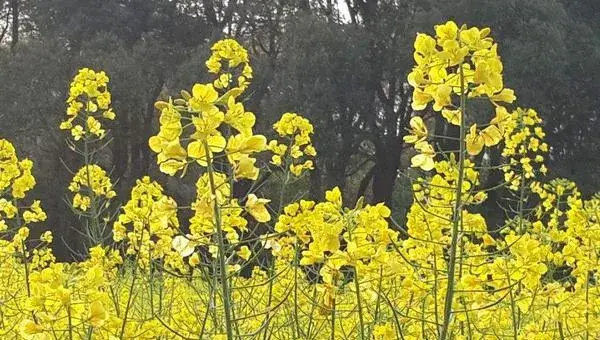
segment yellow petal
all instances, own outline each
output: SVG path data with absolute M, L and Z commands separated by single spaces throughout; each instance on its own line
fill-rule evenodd
M 245 145 L 246 152 L 260 152 L 265 150 L 267 141 L 264 135 L 253 135 L 246 140 Z
M 208 136 L 207 141 L 209 148 L 212 152 L 219 152 L 223 151 L 226 145 L 226 139 L 221 135 L 220 134 L 216 135 Z
M 475 124 L 470 127 L 470 131 L 466 138 L 466 146 L 468 154 L 474 156 L 479 154 L 482 150 L 485 143 L 483 138 L 477 133 L 477 128 Z
M 90 304 L 89 321 L 93 327 L 101 327 L 108 318 L 108 313 L 101 301 L 95 301 Z
M 189 156 L 199 161 L 202 160 L 206 163 L 206 151 L 204 145 L 205 144 L 200 141 L 194 141 L 187 145 L 187 152 Z
M 461 120 L 461 111 L 459 110 L 453 110 L 443 109 L 442 111 L 442 115 L 449 123 L 453 125 L 460 126 Z
M 249 194 L 246 203 L 245 208 L 257 221 L 262 223 L 270 221 L 271 217 L 266 207 L 266 203 L 271 201 L 267 199 L 259 199 L 255 194 Z
M 411 158 L 411 166 L 420 168 L 425 171 L 429 171 L 433 169 L 435 164 L 433 159 L 432 157 L 425 154 L 417 154 Z
M 425 109 L 428 103 L 433 100 L 432 96 L 419 89 L 415 89 L 413 92 L 413 96 L 411 106 L 413 110 L 418 111 Z
M 186 257 L 192 255 L 190 254 L 194 253 L 195 248 L 194 246 L 187 237 L 180 235 L 173 237 L 172 244 L 172 246 L 175 251 L 179 253 L 182 257 Z
M 498 129 L 496 125 L 490 125 L 484 129 L 480 132 L 480 135 L 484 141 L 485 145 L 485 146 L 490 147 L 498 144 L 502 139 L 502 134 L 500 130 Z

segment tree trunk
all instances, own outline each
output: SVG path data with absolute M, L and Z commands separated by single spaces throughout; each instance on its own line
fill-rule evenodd
M 480 209 L 483 211 L 487 221 L 488 230 L 492 232 L 496 230 L 504 224 L 505 217 L 505 211 L 499 208 L 498 203 L 502 202 L 502 198 L 506 191 L 504 188 L 496 188 L 498 189 L 488 191 L 488 198 L 482 205 Z M 482 187 L 487 188 L 491 188 L 499 185 L 504 182 L 503 172 L 499 169 L 488 169 L 487 172 L 488 172 Z M 500 148 L 490 148 L 489 150 L 490 164 L 493 166 L 502 162 L 501 153 Z M 481 170 L 482 174 L 486 170 Z
M 11 43 L 11 47 L 10 45 L 11 52 L 14 52 L 15 48 L 18 43 L 19 39 L 19 14 L 20 16 L 19 9 L 19 0 L 11 0 L 10 4 L 10 8 L 12 15 L 12 28 Z
M 454 151 L 455 153 L 459 150 L 459 146 L 458 139 L 460 135 L 460 131 L 459 127 L 454 125 L 448 124 L 446 120 L 442 115 L 438 114 L 434 114 L 435 120 L 435 132 L 436 136 L 452 137 L 457 139 L 443 138 L 434 138 L 434 144 L 439 146 L 443 151 Z
M 310 176 L 309 178 L 310 182 L 309 195 L 310 200 L 320 200 L 324 194 L 322 190 L 322 182 L 321 171 L 319 167 L 319 163 L 316 158 L 314 161 L 314 169 L 310 172 Z
M 373 193 L 373 199 L 376 204 L 382 202 L 391 207 L 394 186 L 397 176 L 401 152 L 400 148 L 393 147 L 397 143 L 391 143 L 391 145 L 382 145 L 376 148 L 375 157 L 376 155 L 376 163 L 373 172 L 373 183 L 372 187 Z

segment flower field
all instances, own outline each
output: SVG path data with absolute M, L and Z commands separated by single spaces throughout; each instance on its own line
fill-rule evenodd
M 412 146 L 411 164 L 421 175 L 411 179 L 413 200 L 404 225 L 395 222 L 387 205 L 362 199 L 350 207 L 339 188 L 330 188 L 319 202 L 303 198 L 274 205 L 264 186 L 279 187 L 283 198 L 285 188 L 311 173 L 317 152 L 310 138 L 318 127 L 299 114 L 288 111 L 263 134 L 255 132 L 257 116 L 244 107 L 254 73 L 246 49 L 232 38 L 215 43 L 205 66 L 214 77 L 155 104 L 160 128 L 147 142 L 161 171 L 176 180 L 192 177 L 196 191 L 193 202 L 179 202 L 159 183 L 146 175 L 128 192 L 116 192 L 110 170 L 99 165 L 98 156 L 110 141 L 110 124 L 118 123 L 119 113 L 112 110 L 109 76 L 85 67 L 76 74 L 70 86 L 62 128 L 68 145 L 83 166 L 72 174 L 67 200 L 80 222 L 87 250 L 79 262 L 59 262 L 53 254 L 53 234 L 48 231 L 32 238 L 30 228 L 47 220 L 42 203 L 34 197 L 33 161 L 22 157 L 10 141 L 0 138 L 0 285 L 0 339 L 418 339 L 600 339 L 600 260 L 600 195 L 584 199 L 573 182 L 566 179 L 546 179 L 550 172 L 544 165 L 550 146 L 544 142 L 543 118 L 534 109 L 518 107 L 515 91 L 504 86 L 502 62 L 490 29 L 462 26 L 450 21 L 436 26 L 431 34 L 418 33 L 414 45 L 414 65 L 405 85 L 413 87 L 411 129 L 403 141 Z M 456 150 L 445 150 L 432 142 L 433 131 L 423 112 L 439 115 L 460 131 Z M 502 188 L 510 194 L 503 203 L 506 218 L 502 228 L 491 228 L 478 208 L 491 193 Z M 479 177 L 491 168 L 501 170 L 505 179 L 501 187 L 483 188 Z M 499 151 L 502 162 L 489 165 L 486 152 Z M 248 190 L 236 190 L 240 183 L 250 183 Z M 485 120 L 471 112 L 490 112 Z

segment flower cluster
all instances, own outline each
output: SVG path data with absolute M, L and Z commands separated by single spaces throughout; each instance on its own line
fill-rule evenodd
M 107 175 L 106 171 L 99 166 L 94 164 L 95 165 L 84 165 L 74 176 L 69 186 L 69 190 L 74 193 L 72 204 L 74 208 L 85 212 L 89 209 L 93 200 L 110 199 L 116 196 L 116 192 L 114 190 L 110 179 Z
M 122 212 L 113 226 L 113 240 L 117 242 L 126 240 L 127 246 L 126 254 L 137 256 L 137 261 L 142 268 L 147 269 L 152 260 L 163 260 L 167 267 L 183 270 L 183 264 L 180 257 L 172 249 L 173 236 L 178 233 L 179 223 L 177 216 L 177 205 L 174 200 L 163 193 L 163 187 L 146 176 L 137 182 L 131 192 L 131 199 L 122 207 Z
M 19 160 L 14 147 L 8 140 L 0 139 L 0 234 L 15 229 L 19 229 L 19 234 L 23 241 L 27 238 L 29 230 L 27 226 L 31 223 L 46 221 L 47 216 L 42 208 L 40 200 L 35 200 L 29 205 L 24 204 L 23 201 L 26 197 L 27 192 L 34 188 L 36 181 L 32 174 L 33 161 L 27 159 Z M 25 247 L 17 242 L 16 247 L 22 250 Z
M 193 202 L 179 206 L 160 184 L 146 176 L 138 180 L 116 220 L 102 210 L 115 195 L 106 172 L 93 162 L 84 148 L 86 164 L 77 172 L 69 188 L 75 195 L 72 204 L 78 214 L 89 217 L 92 225 L 111 222 L 113 244 L 107 244 L 102 228 L 86 235 L 94 242 L 80 261 L 58 263 L 51 249 L 53 233 L 43 231 L 38 240 L 30 236 L 29 224 L 47 219 L 39 200 L 26 204 L 26 194 L 35 186 L 31 160 L 19 160 L 12 144 L 0 139 L 0 315 L 0 335 L 13 339 L 233 339 L 237 338 L 310 339 L 600 339 L 600 194 L 585 200 L 575 184 L 563 178 L 545 182 L 537 174 L 547 172 L 543 164 L 548 150 L 539 116 L 533 109 L 510 111 L 497 103 L 513 101 L 514 93 L 502 86 L 502 67 L 488 29 L 466 28 L 450 22 L 436 27 L 436 38 L 418 34 L 415 57 L 417 65 L 408 79 L 415 88 L 414 106 L 417 110 L 431 103 L 449 123 L 460 126 L 460 150 L 435 152 L 425 119 L 413 116 L 405 140 L 420 152 L 411 159 L 412 166 L 429 171 L 412 183 L 413 200 L 404 225 L 397 224 L 385 204 L 366 204 L 361 197 L 352 208 L 338 187 L 326 191 L 324 201 L 299 199 L 274 210 L 262 191 L 270 176 L 260 177 L 260 151 L 272 150 L 272 162 L 284 169 L 284 187 L 311 166 L 315 151 L 311 143 L 313 128 L 308 120 L 288 112 L 273 127 L 281 139 L 267 143 L 264 136 L 253 133 L 256 115 L 246 111 L 240 98 L 251 75 L 247 52 L 233 40 L 218 41 L 206 66 L 219 77 L 213 82 L 194 85 L 191 92 L 182 91 L 181 97 L 155 103 L 160 113 L 160 131 L 148 141 L 163 172 L 173 175 L 194 163 L 199 165 Z M 482 188 L 483 177 L 495 170 L 505 173 L 503 201 L 510 201 L 504 221 L 493 225 L 479 205 L 487 199 L 489 188 Z M 76 109 L 85 97 L 94 96 L 93 105 L 108 107 L 103 74 L 82 70 L 72 88 L 74 120 L 86 110 Z M 482 97 L 491 100 L 496 114 L 482 130 L 466 123 L 467 100 Z M 502 141 L 501 164 L 488 166 L 489 159 L 475 155 Z M 237 187 L 242 179 L 257 186 L 245 191 Z M 180 225 L 179 212 L 190 219 L 188 225 Z M 236 88 L 231 80 L 240 71 Z
M 75 141 L 85 138 L 86 139 L 94 137 L 100 139 L 104 137 L 106 132 L 102 127 L 101 119 L 111 120 L 115 120 L 115 114 L 110 106 L 111 102 L 111 96 L 107 86 L 109 79 L 103 71 L 97 72 L 88 68 L 82 68 L 74 78 L 70 86 L 69 95 L 67 101 L 68 107 L 66 112 L 68 118 L 60 124 L 60 128 L 66 130 L 70 130 L 72 136 Z
M 242 91 L 248 87 L 250 79 L 252 79 L 252 68 L 249 63 L 248 52 L 236 40 L 230 39 L 223 39 L 214 44 L 211 49 L 212 53 L 210 58 L 205 62 L 209 72 L 219 76 L 213 83 L 215 88 L 220 89 L 227 89 L 231 84 L 234 74 L 231 74 L 236 67 L 241 70 L 237 78 L 237 87 Z M 226 62 L 225 66 L 222 64 Z
M 0 139 L 0 192 L 9 189 L 11 190 L 11 195 L 15 198 L 24 198 L 27 191 L 31 190 L 36 184 L 35 179 L 31 173 L 33 162 L 28 159 L 18 160 L 14 146 L 8 141 L 4 139 Z
M 101 150 L 109 145 L 110 140 L 106 141 L 105 138 L 108 132 L 103 123 L 115 119 L 115 114 L 111 107 L 111 94 L 108 89 L 109 77 L 102 71 L 97 71 L 87 68 L 82 68 L 74 77 L 71 83 L 67 100 L 67 119 L 60 124 L 60 130 L 70 130 L 71 136 L 66 140 L 69 148 L 81 158 L 83 164 L 78 171 L 67 169 L 75 174 L 68 188 L 74 194 L 68 203 L 75 213 L 86 220 L 86 225 L 80 232 L 88 238 L 86 245 L 90 247 L 102 242 L 108 237 L 107 231 L 109 200 L 117 195 L 113 190 L 111 181 L 105 170 L 96 164 L 95 158 Z
M 290 250 L 281 252 L 279 256 L 291 253 L 292 248 L 301 253 L 299 265 L 303 266 L 320 265 L 319 275 L 324 283 L 318 287 L 322 294 L 322 305 L 329 310 L 334 308 L 338 288 L 346 284 L 348 279 L 344 274 L 343 268 L 354 268 L 354 280 L 360 281 L 359 285 L 366 291 L 375 289 L 370 283 L 380 275 L 380 270 L 388 265 L 392 253 L 389 246 L 398 240 L 398 233 L 389 228 L 386 218 L 390 217 L 390 210 L 381 203 L 374 206 L 368 205 L 362 208 L 361 203 L 353 210 L 347 210 L 342 207 L 342 195 L 338 187 L 326 192 L 326 201 L 319 203 L 311 201 L 303 201 L 286 206 L 275 227 L 276 232 L 293 236 L 282 240 Z
M 295 113 L 287 113 L 283 114 L 279 121 L 272 126 L 279 136 L 286 139 L 283 141 L 271 140 L 268 145 L 268 149 L 273 153 L 271 163 L 278 166 L 289 167 L 290 172 L 294 175 L 298 177 L 306 170 L 312 170 L 314 166 L 313 159 L 316 155 L 316 151 L 311 141 L 311 136 L 313 133 L 313 126 L 307 119 Z
M 212 257 L 217 257 L 217 249 L 214 241 L 218 233 L 222 233 L 227 243 L 230 255 L 235 255 L 242 260 L 248 260 L 252 253 L 243 240 L 244 233 L 248 231 L 248 215 L 244 216 L 244 211 L 258 222 L 263 223 L 270 221 L 271 217 L 267 207 L 270 200 L 258 197 L 254 194 L 249 194 L 244 205 L 240 205 L 237 199 L 233 198 L 230 185 L 225 174 L 214 172 L 212 176 L 213 185 L 211 182 L 211 175 L 203 174 L 196 183 L 197 196 L 191 208 L 194 213 L 190 220 L 190 234 L 177 236 L 174 240 L 173 247 L 184 257 L 191 256 L 188 261 L 193 267 L 199 263 L 199 256 L 196 252 L 196 247 L 203 248 L 211 253 Z M 215 211 L 218 211 L 219 226 L 217 226 Z M 238 265 L 232 265 L 233 270 L 238 270 L 242 267 Z
M 434 37 L 419 32 L 415 41 L 414 57 L 416 65 L 408 76 L 408 83 L 414 87 L 411 107 L 417 111 L 425 109 L 429 102 L 433 102 L 432 110 L 440 112 L 449 124 L 458 125 L 465 124 L 464 109 L 458 102 L 464 98 L 474 98 L 483 97 L 489 99 L 497 108 L 495 117 L 482 129 L 478 129 L 477 123 L 471 125 L 465 138 L 467 154 L 477 156 L 486 147 L 497 145 L 503 138 L 510 116 L 503 107 L 498 104 L 502 102 L 511 103 L 515 100 L 513 89 L 504 88 L 502 74 L 503 66 L 497 51 L 497 45 L 489 35 L 490 29 L 463 26 L 459 28 L 453 21 L 435 27 L 436 36 Z M 426 140 L 427 130 L 424 130 L 425 135 L 417 134 L 405 141 L 414 144 L 420 155 L 413 157 L 412 165 L 428 171 L 433 168 L 432 161 L 436 154 L 435 150 Z M 419 120 L 410 124 L 419 126 Z M 414 126 L 411 133 L 415 132 Z
M 531 109 L 526 110 L 518 108 L 510 114 L 509 124 L 506 127 L 506 132 L 504 138 L 504 147 L 502 151 L 502 156 L 508 158 L 510 163 L 502 168 L 506 182 L 510 184 L 510 189 L 515 190 L 519 189 L 523 180 L 534 178 L 538 173 L 547 174 L 547 169 L 543 163 L 545 159 L 544 157 L 548 150 L 548 146 L 543 140 L 545 133 L 542 126 L 542 121 L 535 110 Z
M 208 167 L 210 163 L 214 162 L 217 154 L 224 154 L 235 171 L 236 178 L 258 179 L 259 171 L 255 164 L 257 159 L 252 155 L 266 149 L 266 138 L 261 135 L 254 135 L 252 131 L 255 123 L 255 117 L 253 113 L 245 110 L 243 103 L 237 99 L 247 87 L 247 79 L 251 78 L 252 72 L 249 64 L 246 50 L 233 40 L 224 40 L 214 44 L 213 53 L 207 63 L 210 72 L 217 73 L 222 71 L 222 61 L 227 59 L 229 68 L 243 67 L 242 75 L 238 79 L 238 86 L 232 88 L 223 81 L 231 77 L 231 73 L 224 73 L 213 83 L 204 84 L 198 83 L 193 86 L 191 92 L 181 91 L 182 97 L 168 102 L 158 101 L 155 106 L 161 111 L 159 133 L 149 139 L 150 148 L 158 154 L 158 163 L 162 172 L 172 175 L 185 168 L 193 161 L 203 167 Z M 189 136 L 185 134 L 184 127 L 190 127 Z M 190 140 L 186 145 L 181 145 L 182 140 Z

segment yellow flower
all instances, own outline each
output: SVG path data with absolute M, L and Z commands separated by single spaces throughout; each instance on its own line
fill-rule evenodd
M 454 110 L 447 109 L 443 109 L 442 111 L 442 115 L 449 123 L 453 125 L 460 126 L 461 123 L 461 119 L 462 115 L 460 109 Z
M 429 171 L 433 169 L 435 164 L 434 159 L 436 153 L 432 145 L 426 142 L 420 142 L 415 145 L 415 148 L 420 152 L 411 158 L 411 166 L 420 168 L 425 171 Z
M 32 174 L 33 163 L 30 159 L 25 159 L 16 163 L 20 171 L 20 175 L 13 180 L 12 189 L 12 196 L 16 198 L 24 198 L 26 193 L 30 190 L 36 185 L 36 181 Z M 14 174 L 9 173 L 8 176 L 13 176 Z
M 437 41 L 438 45 L 442 45 L 445 41 L 450 40 L 455 41 L 457 37 L 458 32 L 458 28 L 457 24 L 453 21 L 449 21 L 443 24 L 433 26 L 436 33 Z
M 255 123 L 255 117 L 253 113 L 245 111 L 243 104 L 239 102 L 236 104 L 235 99 L 232 95 L 228 100 L 228 109 L 225 114 L 224 119 L 225 122 L 241 133 L 245 135 L 252 135 L 252 129 Z
M 110 120 L 114 120 L 116 116 L 114 112 L 111 107 L 111 109 L 107 110 L 103 112 L 103 117 Z
M 47 217 L 46 213 L 42 210 L 41 206 L 41 202 L 39 200 L 35 200 L 33 204 L 31 205 L 30 209 L 24 212 L 23 215 L 23 219 L 24 219 L 26 223 L 45 221 Z
M 468 154 L 474 156 L 479 154 L 482 150 L 485 144 L 484 139 L 478 134 L 477 130 L 477 126 L 478 125 L 474 124 L 470 127 L 469 132 L 466 136 L 466 147 Z
M 496 114 L 494 118 L 490 121 L 490 124 L 495 125 L 496 125 L 499 130 L 499 132 L 504 133 L 504 132 L 513 122 L 513 120 L 510 113 L 509 114 L 505 107 L 501 106 L 497 106 L 495 110 Z
M 414 116 L 416 117 L 412 117 L 409 123 L 410 125 L 409 135 L 404 136 L 403 139 L 406 143 L 414 144 L 426 140 L 428 136 L 428 131 L 427 127 L 424 123 L 423 119 L 419 116 Z
M 238 256 L 247 261 L 250 257 L 251 257 L 252 253 L 248 247 L 246 246 L 242 246 L 237 252 Z
M 193 253 L 188 260 L 189 265 L 193 267 L 196 267 L 199 263 L 200 265 L 200 258 L 198 254 L 199 253 Z
M 90 205 L 90 199 L 88 191 L 90 190 L 97 196 L 107 199 L 113 198 L 116 194 L 112 187 L 112 183 L 105 170 L 99 166 L 94 164 L 83 165 L 74 176 L 69 186 L 69 190 L 74 193 L 73 206 L 85 212 Z
M 246 178 L 256 180 L 259 174 L 259 169 L 255 165 L 256 159 L 248 155 L 265 150 L 267 146 L 265 137 L 261 135 L 253 135 L 247 136 L 242 134 L 238 134 L 230 137 L 227 144 L 226 151 L 228 160 L 235 170 L 235 178 Z
M 90 304 L 89 311 L 89 321 L 92 326 L 96 328 L 102 327 L 102 326 L 108 318 L 108 312 L 104 306 L 101 301 L 94 301 Z
M 271 217 L 266 206 L 270 201 L 269 199 L 259 198 L 254 194 L 249 194 L 245 206 L 245 208 L 257 221 L 262 223 L 270 221 Z
M 77 141 L 84 137 L 85 132 L 82 126 L 80 125 L 76 125 L 71 129 L 71 133 L 74 138 L 75 141 Z
M 338 186 L 333 188 L 333 189 L 326 191 L 325 197 L 327 201 L 332 203 L 336 206 L 340 208 L 342 207 L 342 196 L 341 191 Z
M 446 61 L 448 66 L 454 66 L 458 65 L 462 63 L 469 52 L 469 48 L 466 46 L 461 46 L 458 41 L 454 40 L 445 40 L 442 45 L 442 52 L 440 52 L 440 59 Z
M 431 101 L 433 100 L 433 99 L 432 95 L 421 90 L 417 88 L 415 88 L 413 92 L 413 95 L 411 105 L 412 109 L 416 111 L 420 111 L 426 108 L 427 104 Z
M 434 92 L 430 94 L 434 98 L 434 103 L 433 107 L 434 111 L 440 111 L 445 107 L 452 104 L 451 99 L 452 87 L 446 84 L 441 84 L 436 87 Z
M 161 145 L 161 152 L 158 156 L 158 162 L 160 170 L 165 173 L 170 175 L 174 175 L 178 171 L 184 168 L 187 164 L 186 159 L 187 153 L 185 149 L 181 146 L 178 139 L 165 144 Z M 150 142 L 152 143 L 152 139 Z
M 26 339 L 35 339 L 35 335 L 36 335 L 43 332 L 44 330 L 43 326 L 42 326 L 31 320 L 27 319 L 26 319 L 21 322 L 19 327 L 21 336 Z
M 415 52 L 419 54 L 424 57 L 426 57 L 436 53 L 436 40 L 430 36 L 422 33 L 418 33 L 415 41 L 414 46 Z
M 258 179 L 259 173 L 259 168 L 255 167 L 256 159 L 246 155 L 242 155 L 240 159 L 234 163 L 234 175 L 236 179 L 243 178 L 254 180 Z
M 97 72 L 88 68 L 84 68 L 79 70 L 73 79 L 69 91 L 69 96 L 67 100 L 68 107 L 66 111 L 68 119 L 60 123 L 60 128 L 64 130 L 70 130 L 72 137 L 76 141 L 86 137 L 86 133 L 90 133 L 100 138 L 104 136 L 105 132 L 99 119 L 115 120 L 115 112 L 110 108 L 111 100 L 111 95 L 108 89 L 108 78 L 104 72 Z M 99 109 L 102 110 L 102 114 L 97 113 Z
M 490 147 L 498 144 L 502 139 L 502 133 L 500 129 L 495 125 L 490 125 L 480 131 L 480 137 L 483 139 L 485 146 Z
M 87 119 L 87 126 L 88 130 L 90 133 L 95 135 L 100 138 L 104 136 L 105 132 L 105 130 L 101 128 L 101 124 L 97 119 L 90 115 Z
M 459 34 L 460 41 L 467 46 L 472 50 L 478 50 L 485 49 L 489 48 L 492 44 L 492 40 L 488 36 L 490 32 L 490 28 L 479 29 L 475 27 L 471 27 L 473 28 L 461 30 Z
M 209 136 L 206 140 L 207 148 L 204 141 L 194 141 L 189 144 L 187 148 L 187 153 L 190 157 L 195 159 L 200 165 L 204 166 L 208 166 L 208 158 L 214 159 L 213 153 L 223 151 L 226 145 L 226 140 L 221 134 Z
M 217 108 L 213 105 L 219 96 L 218 93 L 214 88 L 212 84 L 200 84 L 198 83 L 193 86 L 192 91 L 192 98 L 190 98 L 189 103 L 191 109 L 198 112 L 209 112 L 214 110 Z
M 490 97 L 491 100 L 497 102 L 502 102 L 511 103 L 515 101 L 516 97 L 513 90 L 511 89 L 505 88 L 500 91 L 501 92 L 495 94 Z
M 292 142 L 289 148 L 283 143 L 279 143 L 275 140 L 269 142 L 268 147 L 274 154 L 271 159 L 271 163 L 280 166 L 284 166 L 284 161 L 288 161 L 291 157 L 291 164 L 289 164 L 289 170 L 294 176 L 299 177 L 306 170 L 311 170 L 315 167 L 312 159 L 307 159 L 302 163 L 301 157 L 305 156 L 314 157 L 316 151 L 311 143 L 311 136 L 313 132 L 313 126 L 306 118 L 302 117 L 295 113 L 288 112 L 283 114 L 279 121 L 272 126 L 280 136 L 290 138 Z
M 173 249 L 183 257 L 187 257 L 193 254 L 195 250 L 195 246 L 194 246 L 193 242 L 190 241 L 188 237 L 179 235 L 174 237 L 172 241 L 172 245 Z

